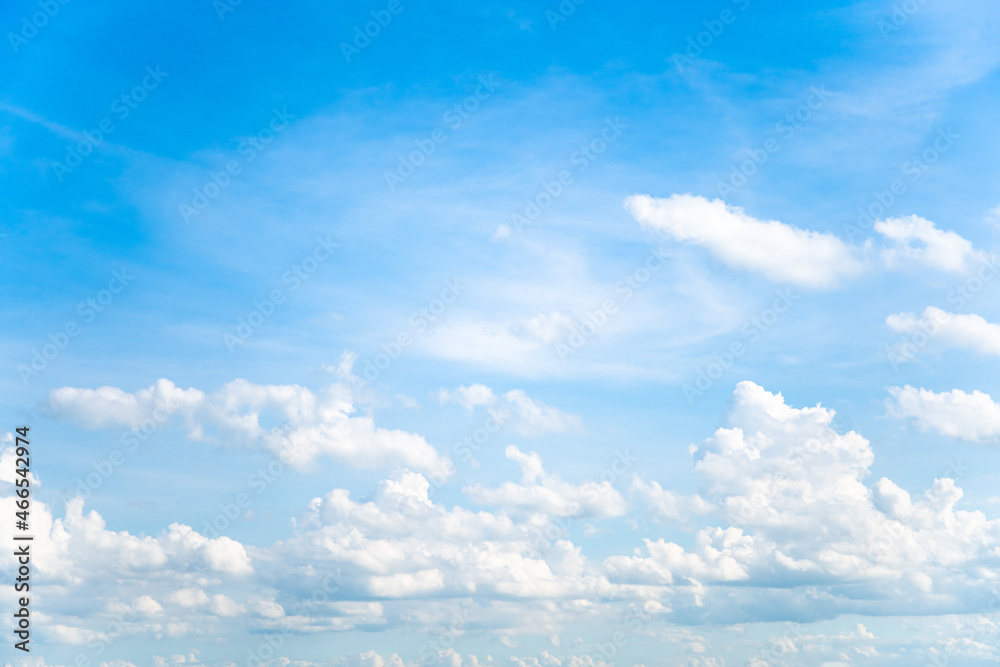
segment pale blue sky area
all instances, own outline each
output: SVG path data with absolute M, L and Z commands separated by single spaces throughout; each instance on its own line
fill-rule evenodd
M 985 0 L 884 2 L 534 3 L 309 2 L 280 7 L 254 2 L 10 2 L 1 11 L 0 162 L 3 432 L 31 424 L 38 542 L 32 663 L 11 649 L 15 665 L 69 665 L 82 653 L 95 665 L 243 664 L 268 636 L 282 639 L 274 656 L 310 664 L 596 665 L 893 664 L 996 664 L 1000 648 L 984 624 L 999 554 L 1000 308 L 993 276 L 1000 226 L 999 9 Z M 303 608 L 319 576 L 340 569 L 345 575 L 328 602 Z M 219 531 L 209 526 L 243 493 L 252 499 Z M 107 629 L 129 609 L 125 637 Z

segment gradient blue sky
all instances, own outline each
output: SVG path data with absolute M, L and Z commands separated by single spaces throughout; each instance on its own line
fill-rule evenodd
M 376 38 L 348 58 L 341 47 L 390 3 L 303 3 L 278 8 L 246 0 L 220 15 L 221 2 L 64 4 L 53 1 L 43 26 L 25 29 L 45 3 L 15 2 L 0 10 L 6 41 L 0 104 L 0 182 L 5 432 L 31 424 L 39 531 L 35 631 L 31 660 L 9 653 L 17 665 L 70 665 L 81 653 L 95 665 L 243 664 L 267 636 L 282 637 L 278 656 L 304 664 L 429 665 L 428 641 L 455 636 L 432 660 L 469 667 L 485 665 L 995 664 L 1000 654 L 989 606 L 999 554 L 1000 320 L 996 282 L 976 283 L 976 271 L 994 261 L 1000 227 L 999 10 L 986 0 L 836 3 L 424 3 L 401 0 Z M 130 432 L 166 404 L 175 412 L 95 489 L 80 487 Z M 341 568 L 346 574 L 330 605 L 294 614 L 318 574 Z M 453 446 L 485 424 L 491 409 L 512 415 L 467 462 Z M 947 322 L 903 364 L 892 362 L 932 307 Z M 578 351 L 561 355 L 573 332 L 610 298 L 616 311 Z M 882 536 L 886 520 L 909 532 L 896 556 L 847 553 Z M 277 289 L 284 301 L 238 345 L 225 338 Z M 214 536 L 203 525 L 249 488 L 253 507 Z M 412 341 L 371 383 L 355 381 L 402 332 Z M 385 177 L 417 149 L 434 144 L 434 152 L 393 188 Z M 563 525 L 563 542 L 531 555 L 532 528 Z M 560 181 L 561 192 L 519 231 L 514 217 Z M 183 213 L 228 165 L 233 174 L 196 216 Z M 250 476 L 277 456 L 285 470 L 257 496 Z M 53 358 L 31 360 L 70 323 L 80 330 Z M 123 270 L 129 283 L 92 315 L 86 300 L 99 298 Z M 767 157 L 738 188 L 719 187 L 755 155 Z M 754 323 L 789 289 L 792 306 L 763 328 Z M 451 280 L 462 292 L 432 320 L 424 318 Z M 857 226 L 858 212 L 881 200 L 880 227 Z M 107 633 L 120 609 L 137 609 L 120 639 Z M 733 447 L 719 427 L 743 429 L 747 452 Z M 711 366 L 735 342 L 744 347 L 719 374 Z M 612 659 L 600 650 L 619 629 L 626 638 Z M 820 464 L 803 449 L 814 431 L 824 453 Z M 684 391 L 710 370 L 716 376 L 695 395 Z M 662 256 L 648 277 L 637 273 L 653 252 Z M 734 518 L 741 501 L 767 513 Z M 422 510 L 407 514 L 398 498 L 416 498 Z M 302 449 L 294 461 L 279 446 L 289 439 Z M 646 614 L 638 629 L 622 619 L 632 610 Z M 87 154 L 67 172 L 68 155 L 81 146 Z M 932 510 L 913 509 L 930 488 Z

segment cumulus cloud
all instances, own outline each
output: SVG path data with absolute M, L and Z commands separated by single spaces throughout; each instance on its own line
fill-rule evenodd
M 296 535 L 267 549 L 267 558 L 277 563 L 309 563 L 310 567 L 282 567 L 268 574 L 271 586 L 281 589 L 291 586 L 310 591 L 319 586 L 323 573 L 337 571 L 342 584 L 338 599 L 365 599 L 373 596 L 386 601 L 466 599 L 473 595 L 478 604 L 471 612 L 476 625 L 503 623 L 508 629 L 537 624 L 537 631 L 557 632 L 573 601 L 610 588 L 596 565 L 588 562 L 575 545 L 557 538 L 544 555 L 530 555 L 536 535 L 549 524 L 545 517 L 519 521 L 503 513 L 474 512 L 458 506 L 448 509 L 430 500 L 428 480 L 416 472 L 401 472 L 382 482 L 369 500 L 353 500 L 346 490 L 338 489 L 314 500 L 300 520 Z M 454 607 L 445 607 L 432 614 L 427 606 L 419 617 L 434 625 L 454 612 Z M 508 610 L 495 600 L 521 600 Z
M 242 379 L 233 380 L 216 393 L 208 394 L 195 389 L 180 389 L 167 379 L 160 379 L 149 388 L 130 393 L 114 387 L 91 389 L 66 387 L 50 391 L 48 409 L 57 418 L 73 421 L 87 428 L 107 427 L 117 425 L 135 428 L 159 425 L 176 418 L 186 421 L 189 438 L 268 449 L 293 466 L 304 466 L 321 455 L 332 456 L 359 468 L 374 468 L 401 465 L 422 470 L 447 470 L 447 461 L 421 436 L 403 431 L 378 428 L 371 416 L 357 415 L 351 392 L 346 385 L 335 383 L 319 394 L 299 385 L 258 385 Z M 270 415 L 282 422 L 273 426 L 262 425 L 262 418 Z M 217 434 L 213 439 L 207 432 L 214 429 Z
M 994 439 L 1000 435 L 1000 405 L 993 401 L 990 395 L 977 390 L 970 394 L 958 389 L 937 393 L 926 389 L 907 386 L 901 387 L 889 387 L 891 398 L 888 405 L 890 415 L 903 419 L 912 419 L 921 429 L 932 430 L 947 436 L 978 442 Z
M 508 446 L 506 456 L 520 468 L 520 481 L 464 489 L 473 501 L 494 507 L 494 511 L 476 511 L 431 500 L 429 479 L 415 470 L 397 470 L 364 499 L 338 487 L 311 501 L 296 518 L 294 533 L 276 542 L 249 547 L 229 538 L 210 539 L 177 522 L 151 537 L 110 530 L 96 511 L 84 512 L 82 499 L 71 501 L 60 519 L 39 501 L 34 511 L 40 582 L 60 589 L 50 613 L 60 641 L 99 641 L 109 620 L 126 614 L 130 634 L 155 631 L 198 637 L 242 624 L 256 632 L 322 633 L 392 628 L 403 617 L 412 629 L 440 632 L 455 618 L 513 644 L 520 635 L 563 636 L 567 622 L 584 618 L 612 622 L 625 608 L 641 610 L 652 633 L 667 623 L 741 623 L 762 618 L 801 620 L 851 615 L 970 613 L 985 607 L 1000 545 L 1000 521 L 959 508 L 964 494 L 951 478 L 943 476 L 917 494 L 884 477 L 868 480 L 874 456 L 869 442 L 857 432 L 840 432 L 832 426 L 834 412 L 820 405 L 798 408 L 754 383 L 742 382 L 733 393 L 725 423 L 691 451 L 700 490 L 697 495 L 680 494 L 642 476 L 633 480 L 632 492 L 659 520 L 688 522 L 670 535 L 637 533 L 634 544 L 592 560 L 562 529 L 568 517 L 621 517 L 626 511 L 625 498 L 606 481 L 571 483 L 545 468 L 539 455 Z M 93 597 L 98 612 L 84 622 L 66 604 Z M 692 653 L 709 650 L 707 640 L 687 637 L 682 644 Z M 872 643 L 859 629 L 851 639 L 862 652 Z M 10 525 L 0 525 L 0 539 L 10 539 Z M 0 493 L 9 498 L 12 485 L 0 481 Z M 806 643 L 791 640 L 804 655 Z
M 106 386 L 93 389 L 65 387 L 53 390 L 49 393 L 49 407 L 56 417 L 77 423 L 86 428 L 96 428 L 116 425 L 137 427 L 150 420 L 161 422 L 174 413 L 190 414 L 204 404 L 207 395 L 196 389 L 181 389 L 168 380 L 160 378 L 149 388 L 130 393 L 115 387 Z
M 913 313 L 900 313 L 887 316 L 886 323 L 892 330 L 900 333 L 914 335 L 921 334 L 943 346 L 971 349 L 981 354 L 995 356 L 1000 356 L 1000 324 L 989 322 L 979 315 L 951 313 L 929 305 L 919 317 Z
M 477 484 L 466 487 L 462 490 L 474 501 L 480 504 L 495 506 L 526 512 L 533 512 L 562 517 L 610 517 L 623 515 L 627 508 L 626 499 L 607 481 L 586 481 L 576 485 L 563 481 L 558 474 L 545 473 L 541 459 L 536 452 L 525 453 L 514 445 L 508 445 L 504 454 L 520 466 L 522 474 L 521 483 L 507 482 L 496 488 L 487 488 Z
M 811 613 L 831 617 L 848 610 L 864 613 L 940 613 L 954 603 L 971 610 L 984 603 L 981 590 L 1000 542 L 1000 521 L 988 521 L 982 512 L 957 510 L 962 493 L 951 478 L 942 477 L 918 499 L 886 478 L 865 484 L 874 457 L 869 442 L 856 432 L 840 433 L 830 426 L 835 412 L 821 406 L 794 408 L 754 383 L 742 382 L 734 392 L 727 424 L 694 450 L 695 469 L 703 479 L 705 500 L 715 506 L 724 525 L 699 529 L 690 550 L 668 540 L 645 538 L 646 554 L 609 557 L 604 563 L 611 582 L 674 585 L 674 618 L 713 619 L 723 623 L 802 601 L 799 587 L 818 586 Z M 744 584 L 739 588 L 711 585 L 737 581 Z M 735 604 L 743 609 L 738 615 L 732 613 Z
M 663 522 L 674 523 L 688 523 L 693 516 L 705 515 L 716 510 L 715 506 L 706 501 L 697 494 L 690 495 L 682 494 L 664 488 L 657 482 L 653 481 L 647 482 L 635 474 L 630 490 L 631 494 L 640 498 L 651 511 L 655 519 Z
M 833 235 L 799 228 L 774 220 L 760 220 L 747 215 L 740 207 L 732 207 L 718 199 L 710 200 L 700 196 L 675 194 L 667 198 L 656 198 L 646 195 L 630 196 L 625 202 L 625 207 L 644 227 L 668 234 L 675 240 L 705 247 L 712 255 L 730 267 L 761 273 L 770 280 L 815 288 L 832 287 L 842 280 L 860 273 L 864 267 L 853 249 Z
M 883 251 L 883 258 L 891 268 L 906 263 L 911 263 L 928 267 L 942 271 L 960 273 L 968 271 L 987 259 L 986 254 L 974 248 L 971 242 L 954 232 L 938 229 L 933 222 L 915 215 L 881 220 L 875 223 L 874 229 L 893 245 Z
M 176 636 L 196 632 L 209 636 L 222 630 L 215 617 L 239 613 L 239 605 L 217 590 L 226 587 L 253 586 L 257 572 L 244 544 L 227 537 L 208 538 L 177 522 L 153 535 L 139 535 L 109 529 L 103 517 L 95 510 L 85 511 L 81 497 L 67 501 L 63 516 L 55 516 L 50 506 L 36 498 L 31 509 L 32 546 L 32 592 L 53 600 L 46 608 L 47 628 L 53 628 L 51 637 L 55 643 L 82 645 L 111 644 L 119 637 L 158 633 Z M 13 526 L 0 528 L 0 538 L 11 541 Z M 1 484 L 0 495 L 9 501 L 13 489 L 7 484 Z M 77 604 L 85 599 L 89 612 L 82 617 Z M 201 619 L 197 627 L 187 625 L 193 613 Z

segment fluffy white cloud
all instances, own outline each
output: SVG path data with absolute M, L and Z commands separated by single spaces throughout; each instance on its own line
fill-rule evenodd
M 447 470 L 447 461 L 423 437 L 403 431 L 378 428 L 371 416 L 356 416 L 351 391 L 343 384 L 335 383 L 318 395 L 307 388 L 296 385 L 257 385 L 241 379 L 230 382 L 219 391 L 210 395 L 195 389 L 182 390 L 168 380 L 160 379 L 151 388 L 131 393 L 112 387 L 89 389 L 66 387 L 54 390 L 49 394 L 49 410 L 57 418 L 74 421 L 88 428 L 113 426 L 156 428 L 173 418 L 184 418 L 190 438 L 201 440 L 212 439 L 206 432 L 215 428 L 218 442 L 258 446 L 271 450 L 285 462 L 300 468 L 321 455 L 332 456 L 362 469 L 401 465 L 422 470 Z M 268 414 L 284 420 L 282 424 L 271 427 L 261 425 L 261 417 Z
M 929 339 L 946 346 L 972 349 L 982 354 L 1000 356 L 1000 324 L 992 323 L 975 314 L 954 314 L 929 305 L 919 317 L 912 313 L 898 313 L 887 317 L 886 324 L 896 332 L 913 335 L 922 333 Z
M 53 643 L 107 648 L 121 637 L 145 636 L 177 636 L 194 632 L 206 636 L 225 631 L 217 617 L 239 615 L 240 606 L 217 589 L 253 587 L 257 572 L 245 546 L 229 537 L 206 538 L 187 526 L 175 523 L 155 535 L 134 535 L 124 531 L 109 530 L 103 517 L 95 510 L 85 511 L 83 498 L 73 498 L 66 503 L 63 516 L 55 516 L 50 506 L 35 497 L 31 507 L 32 549 L 32 593 L 49 600 L 43 616 L 47 636 Z M 8 502 L 14 488 L 7 482 L 0 484 L 0 495 Z M 0 539 L 11 540 L 13 527 L 7 524 L 0 528 Z M 79 602 L 86 601 L 88 613 L 81 616 Z M 197 626 L 188 622 L 197 616 Z
M 651 511 L 655 519 L 666 522 L 688 523 L 693 516 L 707 514 L 718 509 L 713 505 L 696 494 L 690 495 L 680 494 L 662 487 L 659 483 L 653 481 L 647 482 L 636 475 L 630 488 L 631 494 L 639 497 Z
M 888 404 L 890 414 L 898 418 L 913 419 L 921 429 L 936 431 L 944 435 L 972 441 L 981 441 L 993 439 L 1000 435 L 1000 405 L 993 401 L 990 395 L 977 390 L 970 394 L 958 389 L 937 393 L 926 389 L 907 386 L 901 387 L 889 387 L 892 398 Z
M 597 564 L 588 562 L 577 547 L 553 531 L 550 543 L 542 546 L 552 522 L 538 515 L 518 520 L 502 513 L 474 512 L 456 506 L 450 510 L 429 500 L 429 482 L 420 474 L 398 473 L 383 482 L 369 500 L 355 501 L 342 489 L 313 500 L 294 537 L 253 553 L 256 559 L 276 564 L 274 570 L 261 570 L 261 577 L 270 589 L 300 591 L 299 599 L 320 588 L 324 577 L 336 572 L 336 599 L 363 600 L 376 596 L 386 608 L 382 624 L 404 612 L 412 625 L 431 631 L 438 631 L 460 612 L 463 626 L 490 627 L 507 634 L 557 634 L 567 620 L 589 610 L 580 607 L 579 601 L 599 596 L 653 598 L 661 593 L 651 587 L 609 584 Z M 320 631 L 324 625 L 293 607 L 299 602 L 289 601 L 291 618 Z
M 726 424 L 691 451 L 702 491 L 691 497 L 636 478 L 631 488 L 657 519 L 691 521 L 664 538 L 662 532 L 636 536 L 636 546 L 593 561 L 562 531 L 571 517 L 623 515 L 626 500 L 607 482 L 569 483 L 545 469 L 539 456 L 510 446 L 506 453 L 521 469 L 521 481 L 466 488 L 471 499 L 500 507 L 496 512 L 476 511 L 432 501 L 428 479 L 415 471 L 397 471 L 364 500 L 336 488 L 308 504 L 290 538 L 250 547 L 227 538 L 209 539 L 178 523 L 150 537 L 109 530 L 97 512 L 84 513 L 82 500 L 70 501 L 63 518 L 54 517 L 42 502 L 34 508 L 39 578 L 65 601 L 49 607 L 54 635 L 62 642 L 101 641 L 108 622 L 125 616 L 128 634 L 205 637 L 243 625 L 255 632 L 329 633 L 355 629 L 380 630 L 405 622 L 411 629 L 439 633 L 460 623 L 513 646 L 521 635 L 562 636 L 573 619 L 612 622 L 626 610 L 641 609 L 644 633 L 658 633 L 666 623 L 741 623 L 760 618 L 830 618 L 845 614 L 938 614 L 984 609 L 1000 546 L 1000 523 L 979 512 L 958 509 L 963 493 L 950 478 L 939 478 L 925 494 L 915 495 L 887 478 L 867 480 L 874 457 L 868 441 L 855 432 L 841 433 L 831 427 L 834 412 L 821 406 L 796 408 L 754 383 L 742 382 L 734 392 Z M 710 644 L 706 638 L 688 637 L 681 642 L 686 651 L 709 660 Z M 854 632 L 844 654 L 865 657 L 873 640 Z M 71 600 L 94 598 L 95 613 L 84 622 L 72 608 Z M 787 647 L 809 657 L 808 643 L 793 637 Z M 10 539 L 10 525 L 3 524 L 0 539 Z M 0 481 L 0 490 L 9 497 L 11 484 Z
M 801 229 L 775 220 L 759 220 L 748 215 L 739 207 L 732 207 L 718 199 L 710 200 L 700 196 L 675 194 L 667 198 L 656 198 L 646 195 L 634 195 L 625 200 L 625 208 L 645 227 L 666 233 L 676 240 L 702 246 L 728 266 L 761 273 L 770 280 L 817 288 L 831 287 L 843 279 L 860 273 L 864 267 L 853 249 L 831 234 Z
M 948 478 L 940 479 L 918 500 L 886 478 L 865 484 L 874 457 L 868 441 L 855 432 L 840 434 L 830 426 L 834 412 L 821 406 L 799 409 L 788 406 L 780 395 L 743 381 L 734 394 L 727 425 L 694 450 L 695 468 L 706 484 L 705 500 L 719 509 L 717 515 L 728 527 L 705 527 L 696 532 L 692 549 L 661 539 L 646 539 L 646 554 L 608 557 L 605 565 L 610 581 L 673 585 L 673 618 L 739 620 L 732 612 L 733 604 L 742 608 L 741 614 L 753 614 L 802 602 L 800 587 L 813 587 L 817 594 L 809 604 L 813 614 L 833 616 L 846 611 L 880 613 L 940 613 L 957 605 L 970 611 L 984 604 L 981 587 L 993 581 L 992 564 L 1000 547 L 1000 521 L 988 521 L 982 512 L 956 509 L 963 492 Z M 713 583 L 741 581 L 741 587 L 714 586 Z
M 115 387 L 106 386 L 95 389 L 86 389 L 67 387 L 52 390 L 49 395 L 49 408 L 56 417 L 76 422 L 86 428 L 96 428 L 114 425 L 137 427 L 148 421 L 161 423 L 174 413 L 189 414 L 201 407 L 206 399 L 206 394 L 196 389 L 181 389 L 168 380 L 159 378 L 150 388 L 129 393 Z
M 586 481 L 576 485 L 563 481 L 558 474 L 546 474 L 540 457 L 534 452 L 525 453 L 512 444 L 505 449 L 506 456 L 520 466 L 522 473 L 521 483 L 507 482 L 496 488 L 486 488 L 477 484 L 462 489 L 470 498 L 479 504 L 497 506 L 524 512 L 532 512 L 561 517 L 610 517 L 623 515 L 628 507 L 624 498 L 608 481 Z
M 969 271 L 987 258 L 984 253 L 975 249 L 970 241 L 951 231 L 940 230 L 930 221 L 915 215 L 906 217 L 886 219 L 875 222 L 874 229 L 893 245 L 883 251 L 883 257 L 890 267 L 910 262 L 943 271 L 959 273 Z

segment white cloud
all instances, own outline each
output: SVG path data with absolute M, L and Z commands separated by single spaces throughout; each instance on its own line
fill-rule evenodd
M 374 650 L 370 650 L 359 654 L 353 654 L 332 660 L 335 667 L 405 667 L 405 664 L 398 654 L 394 653 L 385 658 Z
M 183 390 L 167 379 L 159 379 L 149 388 L 130 393 L 115 387 L 106 386 L 95 389 L 82 389 L 67 387 L 52 390 L 49 395 L 49 407 L 58 418 L 73 421 L 87 428 L 96 428 L 114 425 L 137 427 L 149 420 L 162 423 L 167 417 L 176 413 L 189 413 L 201 406 L 207 400 L 204 392 L 191 388 Z
M 950 478 L 940 478 L 918 499 L 886 478 L 864 484 L 874 458 L 869 442 L 855 432 L 840 434 L 830 426 L 834 412 L 820 406 L 797 409 L 753 383 L 741 382 L 734 393 L 727 425 L 695 449 L 695 469 L 703 479 L 705 500 L 720 509 L 716 515 L 729 526 L 700 528 L 690 549 L 662 539 L 645 539 L 645 554 L 609 557 L 604 564 L 611 583 L 630 582 L 673 586 L 673 619 L 713 618 L 721 622 L 739 621 L 760 612 L 802 602 L 801 587 L 821 587 L 810 605 L 812 613 L 835 615 L 861 609 L 886 613 L 944 613 L 957 601 L 970 612 L 982 605 L 980 587 L 993 582 L 991 563 L 1000 544 L 1000 521 L 988 521 L 982 512 L 955 509 L 963 493 Z M 742 581 L 740 588 L 712 585 L 729 581 Z M 732 615 L 734 605 L 743 611 Z
M 133 600 L 132 606 L 139 612 L 148 617 L 157 616 L 163 612 L 162 606 L 154 599 L 146 594 Z
M 556 408 L 548 406 L 541 402 L 530 398 L 523 390 L 511 390 L 504 394 L 504 399 L 512 405 L 517 418 L 513 423 L 514 429 L 523 434 L 528 435 L 544 432 L 557 432 L 576 431 L 582 429 L 582 420 L 580 416 L 565 413 Z
M 888 405 L 890 414 L 898 418 L 913 419 L 921 429 L 936 431 L 944 435 L 972 441 L 990 440 L 1000 436 L 1000 405 L 993 401 L 990 395 L 977 390 L 969 393 L 956 389 L 939 393 L 907 385 L 903 387 L 890 387 L 891 400 Z
M 103 518 L 95 511 L 84 512 L 84 500 L 77 498 L 67 501 L 63 517 L 54 516 L 49 506 L 36 498 L 32 504 L 31 520 L 34 540 L 32 554 L 32 592 L 53 599 L 43 614 L 53 642 L 67 644 L 111 644 L 120 637 L 158 633 L 176 636 L 194 631 L 210 636 L 223 630 L 207 612 L 225 611 L 226 596 L 217 594 L 212 598 L 205 592 L 222 587 L 253 586 L 257 573 L 244 545 L 227 537 L 209 539 L 180 524 L 172 524 L 152 537 L 108 529 Z M 81 617 L 77 603 L 86 599 L 90 612 Z M 0 528 L 0 538 L 10 540 L 13 526 Z M 197 631 L 187 623 L 193 618 L 199 618 Z M 2 494 L 9 500 L 9 487 Z
M 992 208 L 988 211 L 986 216 L 985 221 L 989 222 L 995 225 L 1000 225 L 1000 205 Z
M 500 372 L 515 372 L 528 377 L 536 377 L 558 372 L 566 364 L 561 364 L 551 346 L 538 338 L 534 333 L 525 331 L 523 325 L 515 321 L 491 321 L 457 317 L 433 330 L 420 344 L 421 348 L 432 356 L 466 363 L 479 364 Z
M 420 407 L 420 403 L 415 399 L 402 393 L 396 394 L 396 398 L 400 405 L 406 408 L 413 409 Z
M 450 402 L 458 404 L 469 410 L 482 405 L 493 405 L 496 401 L 496 397 L 491 388 L 481 384 L 476 383 L 468 387 L 464 386 L 460 386 L 457 390 L 449 392 L 448 390 L 443 388 L 439 390 L 438 395 L 439 399 L 442 403 L 446 403 Z
M 520 466 L 522 473 L 521 483 L 507 482 L 496 488 L 486 488 L 478 484 L 462 489 L 472 500 L 480 504 L 498 506 L 518 511 L 533 512 L 562 517 L 610 517 L 623 515 L 628 507 L 624 498 L 608 481 L 586 481 L 576 485 L 563 481 L 558 474 L 545 473 L 540 456 L 533 452 L 525 453 L 512 444 L 505 449 L 506 456 Z
M 782 634 L 769 637 L 766 649 L 751 659 L 748 664 L 758 667 L 764 667 L 775 664 L 817 664 L 823 667 L 838 667 L 851 665 L 860 659 L 871 659 L 880 657 L 880 653 L 873 644 L 879 639 L 861 623 L 857 623 L 852 630 L 846 630 L 835 635 L 825 634 L 809 634 L 798 628 L 785 628 Z M 793 663 L 787 663 L 781 658 L 793 653 L 798 659 L 793 659 Z
M 0 435 L 0 446 L 4 446 L 0 455 L 0 481 L 15 484 L 21 477 L 16 473 L 16 469 L 22 467 L 16 465 L 17 453 L 17 444 L 13 433 L 8 432 Z M 24 474 L 31 486 L 38 486 L 42 483 L 33 472 L 28 471 Z
M 577 331 L 578 322 L 572 318 L 565 315 L 558 311 L 553 311 L 548 313 L 540 313 L 533 317 L 523 324 L 523 330 L 531 336 L 547 345 L 554 345 L 568 339 L 570 335 Z
M 564 539 L 556 539 L 543 557 L 527 557 L 536 535 L 550 523 L 543 516 L 519 523 L 504 513 L 474 512 L 457 506 L 449 509 L 430 501 L 428 479 L 414 472 L 401 472 L 382 482 L 369 500 L 354 501 L 346 490 L 338 489 L 312 501 L 295 536 L 266 549 L 268 560 L 285 564 L 270 575 L 269 585 L 282 590 L 288 585 L 303 591 L 318 587 L 324 573 L 337 572 L 343 587 L 337 592 L 337 599 L 364 599 L 376 595 L 395 607 L 411 608 L 411 599 L 422 600 L 415 622 L 422 618 L 432 626 L 440 623 L 456 608 L 450 603 L 433 613 L 428 601 L 476 599 L 475 623 L 510 628 L 526 627 L 549 635 L 561 628 L 563 611 L 570 613 L 573 600 L 589 597 L 594 591 L 611 590 L 594 564 L 588 563 L 576 547 Z M 509 608 L 496 600 L 512 600 Z
M 886 324 L 896 332 L 915 335 L 922 333 L 928 338 L 946 346 L 972 349 L 982 354 L 1000 356 L 1000 324 L 990 323 L 981 316 L 974 314 L 954 314 L 929 305 L 919 317 L 912 313 L 898 313 L 887 317 Z
M 208 604 L 210 600 L 208 596 L 203 590 L 194 588 L 188 588 L 173 592 L 167 599 L 172 603 L 184 607 L 194 607 Z
M 694 515 L 705 515 L 717 509 L 698 495 L 686 495 L 663 489 L 661 485 L 655 481 L 647 482 L 635 474 L 630 490 L 632 494 L 641 498 L 646 506 L 652 511 L 654 518 L 660 521 L 667 522 L 688 523 Z
M 65 387 L 49 392 L 49 410 L 57 418 L 75 421 L 88 428 L 118 425 L 135 428 L 152 422 L 154 426 L 180 416 L 186 421 L 189 438 L 261 447 L 272 451 L 287 463 L 301 468 L 321 455 L 333 456 L 361 469 L 401 465 L 423 470 L 448 470 L 447 461 L 421 436 L 402 431 L 378 428 L 371 416 L 356 416 L 351 391 L 344 384 L 334 383 L 318 396 L 307 388 L 296 385 L 257 385 L 242 379 L 232 381 L 211 396 L 195 389 L 181 390 L 167 379 L 161 379 L 148 389 L 130 393 L 114 387 L 87 389 Z M 261 424 L 262 416 L 269 416 L 276 422 L 283 418 L 283 424 L 267 427 Z M 219 432 L 214 439 L 205 432 L 213 428 Z
M 913 494 L 887 478 L 866 481 L 874 458 L 869 442 L 856 432 L 841 433 L 832 428 L 833 411 L 821 406 L 796 408 L 754 383 L 742 382 L 734 393 L 725 425 L 692 450 L 700 493 L 688 496 L 651 482 L 633 481 L 632 489 L 659 519 L 697 522 L 698 527 L 679 526 L 675 543 L 661 533 L 636 534 L 637 549 L 608 540 L 612 555 L 592 560 L 560 530 L 565 517 L 623 517 L 625 498 L 606 482 L 572 484 L 545 470 L 539 455 L 509 446 L 506 455 L 520 467 L 521 481 L 466 488 L 471 499 L 499 507 L 496 511 L 476 511 L 432 501 L 428 479 L 416 471 L 396 471 L 365 499 L 352 498 L 347 489 L 334 489 L 308 503 L 289 538 L 249 547 L 228 538 L 210 540 L 184 525 L 173 524 L 153 537 L 109 530 L 97 512 L 84 513 L 81 499 L 68 503 L 65 517 L 56 519 L 40 501 L 34 509 L 40 585 L 59 587 L 48 625 L 62 641 L 94 641 L 117 615 L 127 614 L 128 635 L 150 632 L 203 638 L 245 627 L 261 633 L 281 629 L 308 634 L 393 628 L 403 621 L 414 631 L 436 632 L 467 612 L 469 625 L 515 642 L 521 635 L 566 636 L 566 625 L 577 618 L 614 623 L 628 604 L 643 609 L 652 620 L 650 633 L 668 623 L 742 623 L 768 613 L 770 618 L 810 619 L 849 614 L 932 614 L 975 611 L 983 607 L 982 591 L 993 582 L 1000 526 L 980 512 L 957 509 L 963 493 L 950 478 L 939 478 L 924 495 Z M 69 601 L 95 598 L 94 615 L 81 620 Z M 854 632 L 849 655 L 870 654 L 871 639 Z M 712 653 L 707 639 L 688 636 L 682 643 L 687 651 Z M 2 524 L 0 539 L 10 539 L 11 525 Z M 796 649 L 809 656 L 807 644 L 796 639 Z M 540 534 L 549 542 L 536 550 Z
M 470 411 L 479 406 L 497 406 L 493 412 L 498 422 L 522 435 L 533 436 L 549 432 L 558 433 L 582 430 L 582 419 L 579 415 L 569 414 L 528 396 L 525 391 L 518 389 L 508 391 L 502 395 L 502 401 L 498 399 L 490 387 L 477 383 L 467 387 L 462 385 L 456 390 L 452 391 L 442 388 L 438 391 L 439 400 L 444 403 L 450 402 L 458 404 Z
M 961 273 L 971 270 L 976 264 L 984 262 L 987 256 L 982 252 L 975 250 L 972 243 L 954 232 L 937 229 L 933 222 L 915 215 L 906 217 L 886 219 L 875 222 L 874 230 L 893 243 L 893 247 L 883 250 L 883 257 L 890 268 L 906 262 L 911 262 L 943 271 Z
M 626 209 L 645 227 L 667 233 L 676 240 L 702 246 L 728 266 L 760 273 L 770 280 L 816 288 L 830 287 L 862 271 L 863 265 L 856 257 L 853 249 L 831 234 L 801 229 L 775 220 L 759 220 L 744 213 L 741 208 L 728 206 L 720 199 L 709 200 L 700 196 L 675 194 L 665 199 L 642 195 L 630 196 L 625 202 Z

